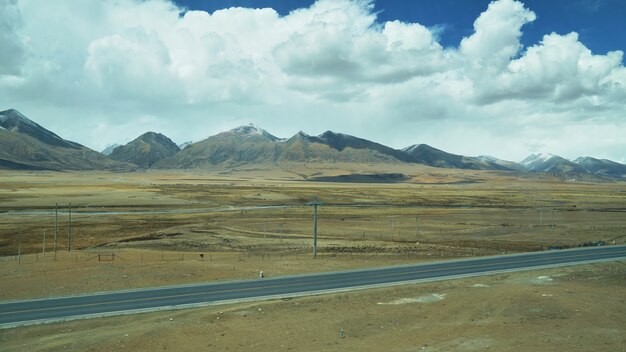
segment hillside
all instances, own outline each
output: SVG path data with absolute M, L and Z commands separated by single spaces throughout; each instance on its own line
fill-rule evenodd
M 615 162 L 610 160 L 602 159 L 598 159 L 586 156 L 588 157 L 583 157 L 577 158 L 574 162 L 584 168 L 588 172 L 595 175 L 599 175 L 617 178 L 626 178 L 626 165 Z
M 62 138 L 32 121 L 15 109 L 0 112 L 0 168 L 11 169 L 40 170 L 92 170 L 96 169 L 119 170 L 133 170 L 131 165 L 112 160 L 101 154 L 79 144 Z
M 538 154 L 533 154 L 529 156 L 521 162 L 528 170 L 538 172 L 543 172 L 562 175 L 569 174 L 583 174 L 587 173 L 587 170 L 581 166 L 557 155 L 546 153 L 540 153 Z
M 479 158 L 465 156 L 448 153 L 425 144 L 419 144 L 404 148 L 402 151 L 407 154 L 412 162 L 423 164 L 435 167 L 468 169 L 487 170 L 512 170 L 512 168 L 502 165 L 492 161 Z
M 172 156 L 179 152 L 180 148 L 170 139 L 163 134 L 151 132 L 147 132 L 125 145 L 115 148 L 111 153 L 109 157 L 114 160 L 131 163 L 143 168 L 147 168 L 161 160 Z

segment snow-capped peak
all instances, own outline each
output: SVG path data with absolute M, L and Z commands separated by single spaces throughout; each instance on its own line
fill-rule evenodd
M 251 124 L 246 125 L 237 127 L 231 130 L 231 132 L 238 134 L 245 135 L 263 135 L 264 130 L 255 125 L 251 123 Z
M 527 167 L 530 166 L 538 164 L 544 163 L 557 156 L 549 153 L 538 153 L 536 154 L 532 154 L 525 159 L 520 162 L 523 165 Z
M 14 109 L 10 109 L 5 111 L 0 112 L 0 123 L 4 123 L 11 118 L 20 122 L 26 125 L 28 125 L 34 127 L 38 127 L 38 125 L 29 119 L 18 111 Z
M 411 154 L 409 153 L 411 153 L 421 146 L 423 144 L 415 144 L 410 146 L 403 148 L 402 150 L 403 152 Z
M 477 157 L 480 160 L 486 162 L 493 162 L 495 163 L 501 160 L 497 158 L 489 155 L 481 155 Z
M 194 143 L 193 141 L 186 141 L 178 145 L 179 149 L 181 149 L 181 150 Z
M 548 153 L 538 153 L 536 159 L 539 161 L 543 161 L 543 162 L 547 161 L 553 157 L 555 157 L 555 155 Z
M 239 136 L 244 137 L 262 136 L 270 140 L 274 141 L 278 141 L 279 139 L 271 134 L 265 130 L 251 123 L 247 125 L 236 127 L 228 132 L 235 134 Z
M 115 143 L 110 145 L 109 145 L 100 153 L 106 155 L 111 155 L 116 148 L 120 146 L 121 146 L 121 144 Z

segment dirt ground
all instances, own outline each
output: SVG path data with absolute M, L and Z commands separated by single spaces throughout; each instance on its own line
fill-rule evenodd
M 613 262 L 479 277 L 318 296 L 219 306 L 76 321 L 4 330 L 0 330 L 0 349 L 4 351 L 104 351 L 118 350 L 141 351 L 471 351 L 626 351 L 626 262 Z
M 0 300 L 28 299 L 113 290 L 234 279 L 256 278 L 260 269 L 270 276 L 423 262 L 435 260 L 541 250 L 552 246 L 569 247 L 598 242 L 626 244 L 626 182 L 569 182 L 539 174 L 516 175 L 487 171 L 434 169 L 417 165 L 310 165 L 249 166 L 203 171 L 113 173 L 91 172 L 0 172 Z M 205 351 L 347 351 L 626 351 L 626 262 L 616 262 L 473 278 L 329 295 L 88 320 L 4 330 L 0 330 L 0 351 Z M 357 173 L 396 172 L 408 176 L 401 183 L 363 184 L 306 181 L 311 177 Z M 306 203 L 317 198 L 326 204 L 319 208 L 319 259 L 312 260 L 312 210 Z M 55 203 L 59 204 L 56 257 L 54 253 Z M 71 244 L 68 240 L 68 203 L 72 203 Z
M 225 252 L 205 253 L 200 257 L 200 253 L 128 249 L 113 251 L 82 251 L 58 253 L 56 261 L 53 253 L 45 256 L 24 255 L 19 264 L 13 257 L 5 258 L 0 262 L 0 281 L 2 285 L 0 292 L 0 300 L 28 299 L 72 295 L 85 293 L 180 284 L 203 283 L 218 280 L 250 279 L 257 278 L 261 269 L 268 276 L 273 276 L 355 269 L 359 268 L 416 263 L 451 258 L 440 256 L 438 251 L 431 256 L 418 257 L 389 254 L 321 254 L 314 260 L 311 253 L 281 255 L 253 254 Z

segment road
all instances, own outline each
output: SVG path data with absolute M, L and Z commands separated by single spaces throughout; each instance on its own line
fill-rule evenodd
M 613 260 L 626 260 L 626 246 L 622 245 L 551 251 L 437 262 L 360 270 L 225 282 L 113 292 L 67 297 L 0 303 L 0 328 L 4 328 L 48 322 L 61 321 L 81 318 L 190 307 L 233 302 L 334 292 L 371 287 L 389 286 L 413 282 L 430 281 L 513 271 Z

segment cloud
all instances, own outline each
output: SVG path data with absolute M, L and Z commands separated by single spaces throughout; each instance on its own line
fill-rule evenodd
M 21 36 L 17 33 L 22 23 L 20 12 L 16 0 L 0 0 L 0 75 L 19 75 L 24 55 L 24 50 Z
M 560 35 L 553 33 L 545 36 L 540 44 L 530 47 L 520 58 L 510 61 L 506 69 L 501 73 L 494 77 L 493 85 L 483 90 L 482 95 L 483 101 L 506 99 L 542 100 L 548 102 L 559 102 L 570 101 L 585 97 L 598 97 L 605 96 L 619 84 L 618 78 L 613 76 L 622 66 L 623 53 L 619 51 L 610 52 L 605 55 L 595 55 L 579 41 L 577 33 L 570 33 L 566 35 Z
M 417 76 L 429 75 L 444 68 L 443 52 L 430 30 L 419 24 L 409 24 L 398 21 L 387 22 L 382 26 L 375 24 L 375 17 L 371 12 L 372 6 L 367 2 L 335 1 L 320 1 L 311 8 L 296 15 L 300 21 L 285 42 L 278 45 L 274 52 L 276 60 L 282 71 L 292 78 L 293 87 L 308 88 L 298 82 L 302 78 L 325 78 L 329 85 L 354 84 L 389 84 L 409 80 Z M 315 16 L 306 16 L 306 21 L 300 20 L 304 12 L 310 12 Z
M 594 135 L 626 130 L 626 71 L 621 50 L 601 55 L 591 52 L 576 34 L 548 33 L 535 45 L 524 48 L 520 41 L 525 26 L 536 19 L 535 13 L 516 0 L 494 0 L 474 22 L 474 33 L 464 38 L 457 47 L 442 48 L 438 39 L 444 27 L 426 27 L 421 24 L 398 21 L 378 22 L 372 0 L 322 0 L 281 17 L 274 9 L 229 8 L 209 13 L 202 11 L 185 11 L 169 0 L 66 1 L 0 0 L 0 88 L 6 108 L 17 108 L 57 133 L 97 149 L 114 142 L 125 142 L 146 131 L 158 128 L 176 141 L 197 140 L 240 123 L 254 122 L 284 137 L 301 129 L 316 133 L 329 129 L 355 134 L 399 147 L 423 141 L 456 153 L 493 154 L 501 150 L 503 158 L 520 159 L 542 144 L 558 154 L 576 150 L 570 138 L 557 131 L 566 130 L 572 135 L 581 135 L 593 125 Z M 616 139 L 605 149 L 602 141 L 586 140 L 590 149 L 621 159 L 626 143 Z
M 508 64 L 509 60 L 517 55 L 521 47 L 520 38 L 522 34 L 521 27 L 525 24 L 535 20 L 536 16 L 533 12 L 525 8 L 521 2 L 510 0 L 501 0 L 490 3 L 487 9 L 474 21 L 474 33 L 461 41 L 459 50 L 462 57 L 471 63 L 471 69 L 477 69 L 481 71 L 488 69 L 497 71 L 503 69 Z

